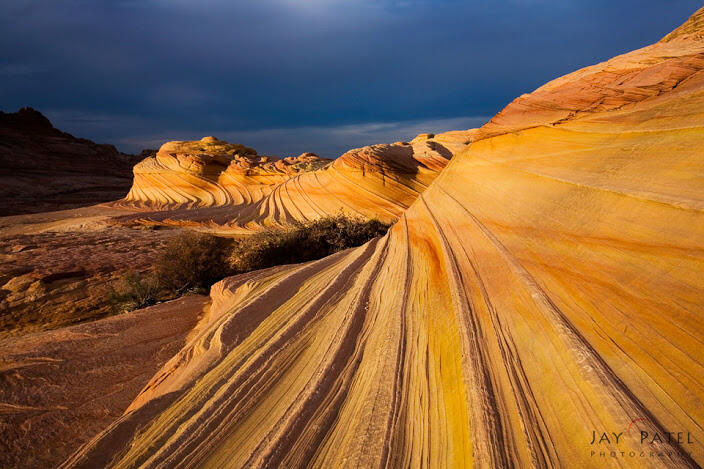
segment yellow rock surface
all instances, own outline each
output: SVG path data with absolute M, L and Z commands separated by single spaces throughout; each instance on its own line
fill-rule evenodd
M 202 320 L 198 335 L 156 375 L 123 417 L 66 463 L 69 467 L 167 467 L 551 467 L 698 467 L 704 464 L 704 310 L 704 46 L 699 12 L 674 38 L 568 75 L 516 100 L 478 132 L 477 140 L 456 157 L 404 214 L 385 237 L 309 264 L 280 267 L 226 279 L 212 288 L 212 308 Z M 611 437 L 610 443 L 591 444 L 594 431 Z M 650 436 L 641 444 L 640 431 Z

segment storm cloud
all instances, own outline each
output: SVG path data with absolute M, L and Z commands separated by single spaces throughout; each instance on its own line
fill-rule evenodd
M 214 135 L 253 146 L 265 154 L 295 154 L 306 150 L 333 157 L 353 146 L 412 138 L 419 131 L 435 132 L 479 125 L 513 99 L 562 74 L 659 40 L 702 5 L 699 0 L 500 0 L 496 1 L 346 0 L 169 1 L 165 0 L 57 0 L 51 1 L 5 0 L 0 11 L 0 108 L 7 112 L 28 105 L 45 112 L 57 127 L 83 137 L 115 144 L 126 152 L 157 146 L 163 141 Z

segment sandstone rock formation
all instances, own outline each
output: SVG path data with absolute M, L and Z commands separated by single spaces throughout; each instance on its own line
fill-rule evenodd
M 340 212 L 391 222 L 395 220 L 427 187 L 445 166 L 453 154 L 467 147 L 475 130 L 449 132 L 437 135 L 424 134 L 409 142 L 399 142 L 388 145 L 374 145 L 349 151 L 333 162 L 308 153 L 292 158 L 277 159 L 257 156 L 253 150 L 215 140 L 208 142 L 171 142 L 164 145 L 155 158 L 147 159 L 135 167 L 135 180 L 132 189 L 120 206 L 159 210 L 153 213 L 141 213 L 125 218 L 180 225 L 189 224 L 210 225 L 231 233 L 246 233 L 268 227 L 310 220 Z
M 202 319 L 200 332 L 153 379 L 121 418 L 66 462 L 65 467 L 630 467 L 699 467 L 704 464 L 704 329 L 701 325 L 704 283 L 704 46 L 699 11 L 680 33 L 662 42 L 563 77 L 517 100 L 479 131 L 471 147 L 457 156 L 402 216 L 386 237 L 308 264 L 281 267 L 223 281 L 213 288 L 211 310 Z M 591 446 L 593 431 L 623 435 L 620 441 Z M 353 160 L 362 168 L 372 157 L 363 153 Z M 619 454 L 600 458 L 599 451 Z
M 154 156 L 147 158 L 134 167 L 134 183 L 121 205 L 152 209 L 169 209 L 248 204 L 259 200 L 271 191 L 274 186 L 300 172 L 311 171 L 327 164 L 330 160 L 322 159 L 311 153 L 302 154 L 298 157 L 279 158 L 257 155 L 257 151 L 238 144 L 231 144 L 212 137 L 205 137 L 198 141 L 178 141 L 165 143 Z
M 130 187 L 131 168 L 137 161 L 133 156 L 120 153 L 111 145 L 101 145 L 85 139 L 79 139 L 58 130 L 39 112 L 30 108 L 22 108 L 16 113 L 0 113 L 0 216 L 42 212 L 94 204 L 114 200 L 123 197 Z
M 329 165 L 319 170 L 301 174 L 275 187 L 270 194 L 257 203 L 245 209 L 237 216 L 236 225 L 256 229 L 257 226 L 284 225 L 293 221 L 307 221 L 342 211 L 349 214 L 378 219 L 385 222 L 392 222 L 424 191 L 448 163 L 454 152 L 465 148 L 471 138 L 472 131 L 461 132 L 461 143 L 449 138 L 445 147 L 438 139 L 423 134 L 409 143 L 399 142 L 388 145 L 374 145 L 348 151 Z

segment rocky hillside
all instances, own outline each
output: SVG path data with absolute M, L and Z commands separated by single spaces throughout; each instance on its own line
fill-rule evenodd
M 0 112 L 0 201 L 0 216 L 44 212 L 94 204 L 122 198 L 129 189 L 131 181 L 131 168 L 140 158 L 118 152 L 114 146 L 95 143 L 89 140 L 74 137 L 53 127 L 49 120 L 36 110 L 29 108 L 23 108 L 15 113 Z

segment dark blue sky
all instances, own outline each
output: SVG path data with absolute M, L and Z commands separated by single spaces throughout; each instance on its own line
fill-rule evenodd
M 212 135 L 253 146 L 263 153 L 288 155 L 309 151 L 332 157 L 352 147 L 411 138 L 416 133 L 478 126 L 519 95 L 565 73 L 654 42 L 679 25 L 701 5 L 701 0 L 265 0 L 239 1 L 211 0 L 3 0 L 0 12 L 0 110 L 11 111 L 28 104 L 47 114 L 57 127 L 82 137 L 115 144 L 126 152 L 157 146 L 163 141 Z

